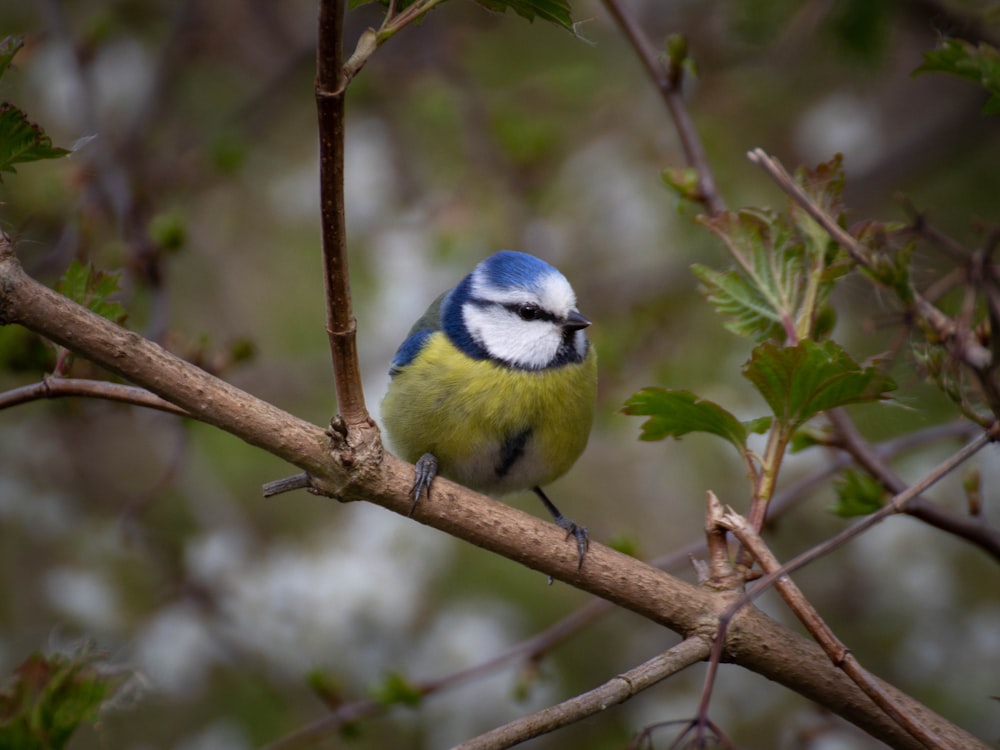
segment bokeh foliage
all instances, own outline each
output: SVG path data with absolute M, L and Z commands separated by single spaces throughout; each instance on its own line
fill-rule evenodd
M 383 718 L 355 726 L 345 740 L 357 747 L 440 747 L 538 705 L 578 692 L 664 647 L 663 632 L 620 614 L 605 620 L 539 662 L 413 708 L 413 684 L 475 662 L 559 619 L 584 601 L 582 595 L 405 521 L 304 495 L 264 501 L 258 487 L 288 467 L 205 427 L 102 403 L 52 401 L 3 412 L 0 434 L 0 674 L 10 674 L 36 649 L 73 652 L 79 637 L 94 638 L 123 672 L 147 687 L 78 732 L 70 746 L 254 747 L 287 733 L 337 702 L 371 694 L 396 707 Z M 653 88 L 599 2 L 572 3 L 577 33 L 454 0 L 386 43 L 352 85 L 348 129 L 348 216 L 356 301 L 369 402 L 377 405 L 393 348 L 426 304 L 483 256 L 502 246 L 529 250 L 557 264 L 573 283 L 601 354 L 602 390 L 592 447 L 552 495 L 599 540 L 620 538 L 641 557 L 669 551 L 700 535 L 705 488 L 738 508 L 747 496 L 744 465 L 713 439 L 639 443 L 639 423 L 617 412 L 643 386 L 664 388 L 710 421 L 710 431 L 752 448 L 768 404 L 740 372 L 754 344 L 724 330 L 712 306 L 762 297 L 725 272 L 730 256 L 690 204 L 662 186 L 661 172 L 683 166 L 680 147 Z M 22 165 L 0 185 L 1 218 L 28 269 L 53 285 L 68 271 L 65 284 L 129 311 L 128 325 L 279 405 L 321 424 L 333 413 L 319 275 L 313 72 L 314 3 L 79 2 L 39 4 L 0 0 L 0 14 L 27 42 L 3 76 L 4 96 L 42 125 L 54 144 L 76 148 L 71 158 Z M 748 208 L 727 220 L 799 244 L 793 267 L 764 281 L 778 286 L 808 266 L 817 280 L 803 325 L 835 339 L 855 365 L 894 348 L 900 311 L 866 282 L 839 276 L 842 260 L 821 236 L 795 235 L 781 215 L 787 204 L 742 155 L 759 145 L 791 164 L 820 164 L 843 152 L 845 220 L 910 221 L 914 209 L 964 243 L 979 243 L 996 217 L 1000 145 L 991 117 L 990 20 L 973 4 L 843 2 L 825 16 L 796 0 L 688 4 L 638 0 L 629 4 L 654 40 L 682 31 L 698 75 L 686 81 L 689 103 L 727 203 Z M 1000 735 L 981 677 L 960 692 L 940 687 L 996 656 L 995 563 L 955 541 L 903 521 L 803 572 L 800 583 L 865 664 L 984 737 Z M 816 731 L 847 732 L 797 699 L 730 671 L 719 686 L 713 714 L 743 746 L 766 747 Z M 535 743 L 539 747 L 618 747 L 649 722 L 691 715 L 700 683 L 695 672 L 649 692 L 606 718 Z M 856 419 L 872 440 L 891 437 L 953 417 L 954 403 L 903 356 L 888 374 L 899 386 L 891 406 L 864 406 Z M 805 502 L 770 537 L 779 554 L 793 554 L 845 523 L 826 509 L 840 497 L 840 512 L 864 512 L 846 500 L 875 494 L 849 478 Z M 54 361 L 34 340 L 0 331 L 1 388 L 37 381 Z M 911 282 L 890 259 L 914 258 L 912 280 L 923 287 L 953 272 L 949 256 L 931 243 L 888 247 L 885 284 Z M 985 513 L 996 524 L 996 462 L 986 455 L 979 466 Z M 759 307 L 759 318 L 733 317 L 739 331 L 775 334 L 774 308 Z M 350 11 L 349 39 L 379 20 L 378 3 Z M 817 466 L 808 450 L 785 466 L 789 482 Z M 939 454 L 915 452 L 901 468 L 915 478 Z M 964 58 L 938 40 L 940 31 L 970 38 Z M 966 496 L 957 483 L 940 491 L 940 502 L 960 509 Z M 120 276 L 120 290 L 86 272 L 86 263 Z M 941 70 L 985 81 L 986 92 Z M 75 361 L 70 374 L 103 377 Z M 801 354 L 822 359 L 826 343 Z

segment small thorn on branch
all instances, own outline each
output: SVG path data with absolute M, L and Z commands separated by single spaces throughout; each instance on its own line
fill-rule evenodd
M 305 473 L 287 477 L 269 482 L 263 485 L 262 489 L 264 497 L 272 497 L 287 492 L 298 489 L 310 489 L 312 486 L 312 479 L 309 474 Z

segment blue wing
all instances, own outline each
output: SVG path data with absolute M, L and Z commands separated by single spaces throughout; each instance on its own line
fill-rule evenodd
M 418 355 L 432 334 L 441 329 L 440 316 L 442 303 L 448 291 L 440 295 L 429 307 L 417 322 L 411 328 L 406 338 L 397 349 L 390 366 L 390 375 L 394 376 L 404 367 L 411 363 Z
M 427 341 L 436 331 L 432 329 L 423 329 L 412 333 L 404 340 L 397 350 L 390 366 L 390 376 L 394 376 L 403 368 L 412 362 L 424 347 Z

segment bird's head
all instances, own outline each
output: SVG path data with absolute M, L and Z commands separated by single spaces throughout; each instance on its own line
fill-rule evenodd
M 442 304 L 442 327 L 455 345 L 471 356 L 497 361 L 518 369 L 538 370 L 581 361 L 586 357 L 589 345 L 584 330 L 591 322 L 578 311 L 574 292 L 565 277 L 548 263 L 528 254 L 504 250 L 494 254 L 483 261 L 449 293 Z

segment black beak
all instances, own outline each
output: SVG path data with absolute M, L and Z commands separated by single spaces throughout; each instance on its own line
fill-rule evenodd
M 572 310 L 569 314 L 564 324 L 565 329 L 574 331 L 586 328 L 591 325 L 591 321 L 576 310 Z

